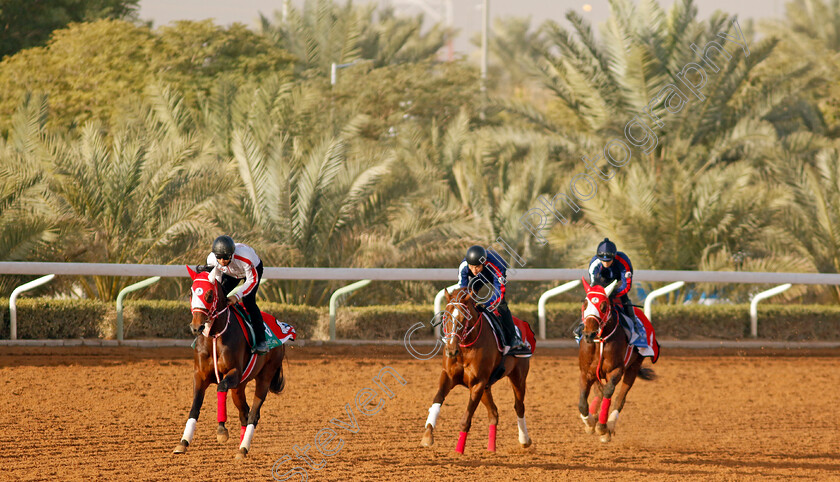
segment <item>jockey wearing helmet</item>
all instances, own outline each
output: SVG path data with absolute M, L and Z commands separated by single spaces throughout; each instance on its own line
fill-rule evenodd
M 459 268 L 460 288 L 469 287 L 471 293 L 477 293 L 476 288 L 480 289 L 480 286 L 474 286 L 478 283 L 489 288 L 492 292 L 487 300 L 482 303 L 476 303 L 477 310 L 490 312 L 497 311 L 501 319 L 502 334 L 506 340 L 502 340 L 503 353 L 507 355 L 508 351 L 529 350 L 530 348 L 517 334 L 505 296 L 505 284 L 506 264 L 501 258 L 499 254 L 491 250 L 485 250 L 482 246 L 474 245 L 469 248 Z M 474 295 L 474 299 L 480 297 Z
M 590 277 L 590 284 L 606 287 L 614 281 L 618 281 L 617 285 L 610 294 L 610 298 L 619 305 L 629 321 L 632 331 L 630 344 L 642 348 L 647 348 L 646 333 L 643 324 L 636 318 L 633 306 L 628 296 L 632 282 L 633 268 L 629 258 L 625 253 L 618 251 L 615 244 L 606 237 L 598 246 L 596 254 L 590 261 L 588 270 Z
M 240 280 L 245 280 L 244 289 L 228 298 L 228 305 L 233 305 L 241 300 L 249 315 L 249 321 L 254 333 L 255 344 L 253 351 L 258 354 L 263 354 L 268 352 L 261 312 L 256 303 L 256 297 L 263 272 L 263 264 L 253 248 L 241 243 L 235 243 L 231 236 L 224 235 L 215 239 L 212 245 L 212 250 L 207 259 L 207 265 L 200 265 L 195 268 L 197 272 L 210 271 L 215 267 L 219 275 L 217 279 L 221 284 L 222 291 L 226 294 L 233 290 L 238 284 Z

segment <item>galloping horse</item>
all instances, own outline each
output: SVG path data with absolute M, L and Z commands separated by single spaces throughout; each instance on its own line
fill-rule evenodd
M 217 439 L 220 443 L 228 440 L 228 431 L 225 427 L 226 417 L 226 392 L 231 389 L 234 403 L 239 412 L 241 429 L 240 446 L 236 458 L 243 458 L 247 455 L 255 429 L 260 417 L 260 410 L 269 390 L 277 395 L 284 389 L 285 381 L 281 365 L 285 355 L 285 345 L 278 346 L 262 356 L 252 355 L 242 328 L 244 328 L 227 304 L 227 297 L 222 293 L 220 284 L 216 282 L 216 270 L 200 274 L 187 267 L 193 281 L 191 306 L 192 318 L 190 327 L 194 336 L 204 329 L 198 337 L 194 352 L 194 397 L 185 430 L 181 440 L 174 450 L 175 455 L 185 453 L 192 440 L 195 428 L 206 390 L 211 383 L 217 383 L 217 418 L 218 422 Z M 252 379 L 257 381 L 253 405 L 249 410 L 245 394 L 246 384 Z M 263 320 L 255 320 L 259 330 Z
M 488 450 L 492 452 L 496 451 L 496 429 L 498 421 L 498 411 L 492 397 L 491 384 L 507 375 L 510 380 L 514 391 L 515 401 L 514 406 L 518 419 L 519 441 L 524 449 L 532 444 L 526 428 L 524 402 L 527 375 L 529 370 L 529 358 L 516 358 L 512 356 L 501 356 L 490 324 L 476 309 L 475 301 L 471 299 L 469 288 L 458 288 L 451 294 L 446 290 L 447 305 L 443 316 L 445 353 L 438 391 L 429 412 L 421 445 L 428 447 L 434 443 L 433 433 L 441 405 L 451 389 L 458 385 L 466 386 L 470 392 L 470 399 L 461 422 L 461 429 L 455 451 L 463 454 L 467 435 L 470 429 L 474 412 L 480 400 L 486 406 L 490 420 Z
M 618 416 L 624 405 L 627 395 L 637 376 L 646 380 L 653 380 L 656 376 L 651 368 L 640 368 L 644 359 L 629 343 L 624 330 L 620 327 L 618 311 L 614 309 L 609 297 L 618 281 L 613 282 L 606 288 L 599 286 L 590 286 L 584 277 L 583 283 L 587 295 L 582 308 L 582 317 L 584 325 L 579 347 L 580 385 L 579 411 L 587 433 L 598 432 L 601 442 L 609 442 L 617 424 Z M 597 381 L 597 393 L 590 404 L 587 404 L 590 388 Z M 620 388 L 613 404 L 613 412 L 609 412 L 616 387 Z M 596 413 L 599 419 L 596 424 Z

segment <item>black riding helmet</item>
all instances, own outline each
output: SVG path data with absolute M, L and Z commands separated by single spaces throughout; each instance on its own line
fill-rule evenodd
M 235 250 L 235 244 L 233 238 L 223 234 L 215 239 L 212 245 L 212 253 L 219 259 L 231 259 Z
M 483 265 L 487 258 L 485 249 L 482 246 L 476 245 L 469 247 L 466 254 L 466 260 L 469 265 L 478 266 Z
M 614 260 L 617 250 L 616 245 L 607 238 L 605 238 L 599 245 L 597 249 L 597 258 L 602 261 L 609 261 Z

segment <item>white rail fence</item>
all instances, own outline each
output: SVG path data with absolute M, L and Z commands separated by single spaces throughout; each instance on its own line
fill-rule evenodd
M 840 285 L 840 274 L 692 271 L 658 270 L 639 270 L 634 272 L 634 281 L 647 282 L 775 284 Z M 456 281 L 457 273 L 455 268 L 416 269 L 364 268 L 265 268 L 262 279 L 303 280 L 439 281 Z M 36 275 L 77 276 L 81 275 L 135 277 L 188 277 L 185 265 L 147 265 L 87 263 L 0 262 L 0 275 Z M 508 281 L 577 281 L 587 274 L 586 269 L 516 269 L 509 272 L 507 277 Z M 757 337 L 757 323 L 751 322 L 752 337 Z M 545 338 L 544 320 L 540 327 L 540 337 Z M 335 332 L 331 325 L 331 333 Z

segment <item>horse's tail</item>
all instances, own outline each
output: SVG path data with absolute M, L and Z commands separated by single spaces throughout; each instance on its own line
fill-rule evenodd
M 641 368 L 638 373 L 638 377 L 642 379 L 643 380 L 652 381 L 650 380 L 655 380 L 657 376 L 654 370 L 650 368 Z
M 283 372 L 283 361 L 285 361 L 285 356 L 280 365 L 273 376 L 269 385 L 269 389 L 272 393 L 276 394 L 280 394 L 284 390 L 285 386 L 285 378 Z

